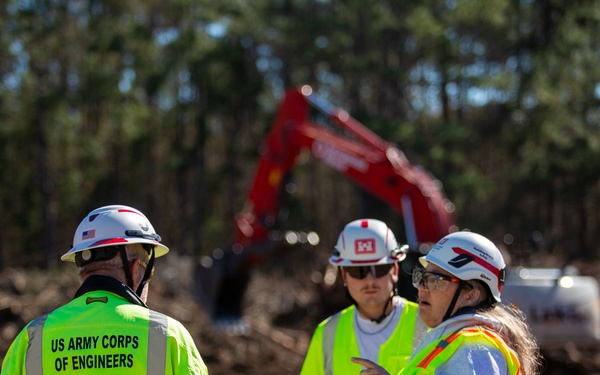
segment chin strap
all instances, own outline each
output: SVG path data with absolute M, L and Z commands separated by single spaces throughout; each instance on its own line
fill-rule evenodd
M 442 320 L 442 322 L 447 320 L 448 319 L 452 316 L 452 312 L 454 309 L 456 303 L 462 290 L 466 284 L 464 282 L 460 282 L 456 290 L 452 300 L 447 310 L 445 315 Z
M 119 250 L 119 252 L 121 256 L 123 269 L 125 274 L 127 285 L 128 286 L 132 289 L 134 288 L 133 283 L 133 281 L 131 271 L 129 266 L 129 262 L 127 256 L 125 246 L 121 246 Z
M 390 313 L 386 313 L 387 308 L 392 300 L 393 300 L 393 295 L 386 303 L 384 307 L 382 315 L 379 318 L 373 319 L 370 320 L 376 323 L 376 324 L 380 324 L 389 314 Z M 390 312 L 391 313 L 392 309 Z
M 391 301 L 393 301 L 394 297 L 398 295 L 399 295 L 398 289 L 396 283 L 394 283 L 394 287 L 392 296 L 388 299 L 383 309 L 383 313 L 380 317 L 375 319 L 370 320 L 376 323 L 379 324 L 394 310 L 392 309 L 390 313 L 386 313 L 386 311 Z M 351 295 L 346 284 L 347 283 L 344 283 L 346 298 L 350 300 L 356 307 L 360 312 L 360 310 L 358 304 Z
M 150 257 L 143 277 L 136 291 L 135 291 L 138 296 L 141 296 L 143 289 L 150 277 L 153 269 L 155 257 L 154 246 L 152 246 L 149 251 L 150 253 Z M 129 265 L 129 261 L 127 258 L 126 250 L 124 246 L 119 249 L 123 265 L 123 269 L 125 274 L 127 285 L 133 290 L 134 288 L 132 274 Z
M 394 280 L 392 277 L 392 283 L 394 284 L 394 288 L 392 292 L 392 296 L 388 299 L 383 308 L 383 313 L 379 318 L 375 319 L 371 319 L 371 321 L 380 324 L 387 316 L 391 314 L 394 310 L 393 306 L 389 313 L 386 314 L 385 311 L 390 304 L 394 299 L 394 297 L 398 296 L 401 294 L 398 290 L 398 282 L 394 282 Z
M 154 246 L 152 246 L 150 250 L 150 256 L 143 278 L 138 287 L 136 291 L 137 295 L 141 296 L 143 289 L 150 278 L 154 265 L 155 255 Z
M 388 307 L 393 300 L 395 296 L 399 295 L 399 294 L 397 286 L 392 277 L 393 286 L 394 284 L 392 296 L 388 299 L 383 309 L 383 313 L 377 318 L 375 319 L 371 319 L 371 321 L 377 323 L 375 324 L 380 324 L 386 317 L 390 315 L 393 310 L 393 307 L 388 314 L 386 311 Z

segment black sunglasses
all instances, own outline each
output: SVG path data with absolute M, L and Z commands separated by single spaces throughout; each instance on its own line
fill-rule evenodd
M 370 273 L 376 278 L 382 277 L 388 274 L 393 267 L 393 264 L 384 264 L 380 265 L 356 266 L 342 267 L 348 275 L 355 279 L 363 279 Z

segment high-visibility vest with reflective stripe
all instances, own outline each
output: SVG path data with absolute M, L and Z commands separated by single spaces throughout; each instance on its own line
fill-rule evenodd
M 52 312 L 33 321 L 22 330 L 9 349 L 3 363 L 2 374 L 22 375 L 77 374 L 100 374 L 104 375 L 131 374 L 208 374 L 207 369 L 188 331 L 177 321 L 165 315 L 131 303 L 113 293 L 102 291 L 93 291 L 85 294 Z
M 467 344 L 471 345 L 476 344 L 500 351 L 505 358 L 508 370 L 510 374 L 515 375 L 519 374 L 520 368 L 520 363 L 513 350 L 508 347 L 502 338 L 495 333 L 483 327 L 476 326 L 460 329 L 441 339 L 433 342 L 414 356 L 404 370 L 397 375 L 416 375 L 435 374 L 436 368 L 442 364 L 447 362 L 462 345 Z
M 323 375 L 346 374 L 358 374 L 363 367 L 350 361 L 350 357 L 360 357 L 358 343 L 354 328 L 354 322 L 355 306 L 353 305 L 341 311 L 321 323 L 315 330 L 300 375 Z M 377 363 L 393 374 L 397 372 L 405 366 L 411 355 L 414 347 L 422 335 L 414 332 L 421 330 L 425 331 L 426 327 L 418 317 L 418 305 L 412 302 L 405 301 L 404 308 L 400 319 L 390 338 L 380 346 Z

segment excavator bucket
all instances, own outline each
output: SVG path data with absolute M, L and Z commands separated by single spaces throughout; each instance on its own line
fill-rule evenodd
M 250 274 L 250 267 L 244 265 L 248 260 L 246 254 L 236 254 L 230 245 L 222 249 L 216 249 L 211 256 L 203 257 L 195 269 L 194 276 L 195 296 L 212 321 L 217 322 L 237 321 L 241 319 L 243 297 L 248 285 Z
M 197 265 L 194 274 L 194 293 L 197 300 L 208 316 L 217 326 L 231 331 L 235 334 L 244 334 L 247 328 L 242 318 L 244 303 L 244 296 L 250 282 L 252 270 L 258 265 L 279 254 L 283 256 L 290 253 L 290 249 L 305 244 L 315 245 L 319 242 L 315 240 L 310 241 L 306 240 L 307 235 L 303 233 L 290 232 L 297 241 L 290 241 L 290 237 L 282 235 L 278 232 L 273 232 L 270 239 L 245 248 L 232 245 L 219 249 L 215 249 L 211 255 L 203 257 Z M 316 234 L 310 234 L 319 238 Z

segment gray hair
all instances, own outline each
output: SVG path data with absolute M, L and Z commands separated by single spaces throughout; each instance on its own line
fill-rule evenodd
M 79 275 L 95 273 L 100 273 L 104 275 L 113 277 L 120 280 L 123 278 L 123 268 L 121 257 L 118 253 L 116 256 L 111 259 L 103 261 L 97 261 L 91 262 L 79 268 Z M 142 244 L 137 243 L 133 244 L 124 245 L 128 260 L 131 261 L 139 260 L 148 265 L 149 258 L 149 254 L 144 248 Z
M 476 305 L 477 313 L 500 323 L 493 326 L 486 327 L 501 336 L 504 341 L 515 353 L 520 363 L 522 375 L 534 375 L 539 374 L 541 363 L 539 347 L 537 341 L 533 335 L 529 326 L 526 321 L 525 314 L 513 304 L 509 306 L 496 302 L 487 286 L 479 280 L 471 280 L 466 283 L 474 289 L 480 291 L 480 297 Z
M 510 348 L 512 348 L 519 360 L 521 367 L 521 374 L 526 375 L 534 375 L 539 374 L 541 363 L 539 348 L 538 344 L 529 327 L 525 320 L 525 314 L 519 309 L 513 305 L 508 306 L 503 304 L 497 304 L 492 308 L 480 313 L 501 323 L 498 327 L 489 327 L 495 332 L 499 334 Z

